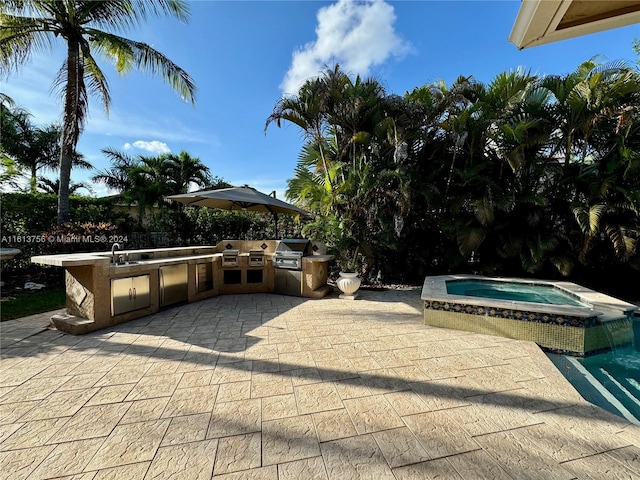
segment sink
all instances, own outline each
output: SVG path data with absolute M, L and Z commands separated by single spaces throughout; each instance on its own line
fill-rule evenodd
M 121 261 L 123 262 L 119 262 L 111 263 L 111 265 L 118 266 L 125 266 L 137 264 L 140 262 L 138 261 Z

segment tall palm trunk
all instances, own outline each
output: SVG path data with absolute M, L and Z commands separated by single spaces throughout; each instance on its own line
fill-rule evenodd
M 30 189 L 30 193 L 35 194 L 37 191 L 37 166 L 34 164 L 32 164 L 31 167 Z
M 84 110 L 80 105 L 82 96 L 80 83 L 83 78 L 83 67 L 80 57 L 80 45 L 78 41 L 70 38 L 68 42 L 67 71 L 67 82 L 66 86 L 60 162 L 60 182 L 58 196 L 58 225 L 70 220 L 69 197 L 69 190 L 72 162 L 80 131 L 80 119 L 77 113 Z

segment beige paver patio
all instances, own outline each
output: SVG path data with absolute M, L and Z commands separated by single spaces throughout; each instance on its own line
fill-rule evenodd
M 534 344 L 423 325 L 419 288 L 361 292 L 358 301 L 342 301 L 335 295 L 319 300 L 265 294 L 229 295 L 164 310 L 154 315 L 76 338 L 48 328 L 49 313 L 0 324 L 0 470 L 3 479 L 75 478 L 80 479 L 329 479 L 577 479 L 640 478 L 640 428 L 585 402 Z

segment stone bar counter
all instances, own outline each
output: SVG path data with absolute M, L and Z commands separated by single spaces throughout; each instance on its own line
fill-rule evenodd
M 73 334 L 82 334 L 151 314 L 174 304 L 197 301 L 223 294 L 275 293 L 273 254 L 279 242 L 275 240 L 254 241 L 224 240 L 215 246 L 201 246 L 165 248 L 33 256 L 31 263 L 65 267 L 66 299 L 66 314 L 52 316 L 52 323 L 57 329 Z M 309 298 L 321 298 L 332 292 L 333 288 L 327 284 L 328 264 L 334 257 L 327 254 L 323 244 L 314 244 L 314 255 L 303 257 L 301 296 Z M 231 266 L 222 265 L 223 251 L 238 250 L 237 263 Z M 262 266 L 250 261 L 249 251 L 261 250 L 264 256 Z

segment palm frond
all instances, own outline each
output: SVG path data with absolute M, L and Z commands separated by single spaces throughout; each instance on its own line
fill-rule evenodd
M 555 267 L 563 276 L 568 277 L 571 273 L 575 265 L 573 261 L 567 256 L 550 256 L 550 261 Z
M 106 77 L 93 57 L 89 46 L 86 42 L 82 42 L 81 45 L 82 53 L 85 69 L 85 82 L 88 86 L 89 92 L 99 97 L 107 115 L 109 114 L 109 108 L 111 101 L 108 83 Z
M 142 71 L 154 75 L 158 75 L 178 93 L 182 99 L 193 104 L 195 100 L 196 87 L 193 81 L 186 71 L 185 71 L 163 54 L 145 43 L 132 40 L 113 34 L 98 30 L 86 29 L 91 39 L 92 46 L 101 52 L 105 58 L 113 63 L 117 71 L 122 74 L 126 73 L 134 67 Z
M 465 257 L 469 256 L 472 252 L 477 250 L 483 242 L 486 237 L 487 233 L 486 229 L 479 227 L 466 227 L 457 233 L 457 242 L 460 253 Z
M 604 204 L 596 204 L 589 207 L 582 206 L 574 207 L 572 210 L 575 218 L 583 233 L 590 235 L 594 235 L 599 231 L 601 219 L 608 207 Z
M 52 46 L 52 37 L 53 29 L 46 20 L 39 18 L 33 18 L 16 16 L 0 13 L 0 48 L 0 74 L 7 75 L 29 61 L 34 53 L 50 50 Z
M 111 147 L 107 147 L 100 150 L 110 161 L 116 165 L 120 165 L 124 166 L 133 165 L 134 161 L 133 157 L 123 152 Z
M 90 170 L 94 168 L 92 164 L 88 161 L 85 158 L 81 153 L 76 152 L 76 153 L 73 160 L 73 164 L 74 168 L 78 168 Z
M 635 253 L 637 245 L 637 240 L 634 238 L 628 235 L 624 228 L 619 226 L 610 226 L 606 228 L 606 233 L 612 244 L 617 256 L 624 261 L 626 261 Z
M 483 226 L 487 226 L 491 224 L 495 220 L 494 211 L 494 204 L 488 196 L 486 196 L 472 202 L 474 213 L 476 218 Z
M 150 15 L 157 16 L 164 14 L 172 16 L 183 22 L 189 21 L 190 11 L 188 2 L 180 0 L 147 0 L 142 2 L 127 0 L 96 1 L 91 0 L 78 0 L 76 5 L 77 16 L 85 21 L 103 28 L 126 30 L 137 26 Z

